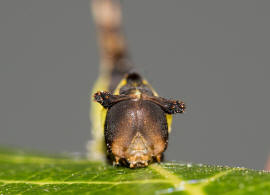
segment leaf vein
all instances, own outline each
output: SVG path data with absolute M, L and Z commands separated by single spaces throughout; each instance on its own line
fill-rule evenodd
M 111 185 L 130 184 L 138 184 L 157 183 L 171 183 L 171 181 L 156 179 L 150 179 L 148 180 L 139 180 L 121 181 L 39 181 L 21 180 L 0 180 L 0 183 L 7 184 L 18 184 L 23 183 L 28 184 L 45 185 L 49 185 L 66 184 L 70 184 L 68 185 L 77 184 L 100 184 Z

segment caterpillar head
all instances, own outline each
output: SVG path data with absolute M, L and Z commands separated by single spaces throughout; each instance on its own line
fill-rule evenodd
M 127 95 L 113 95 L 107 92 L 97 92 L 94 96 L 95 100 L 103 106 L 107 111 L 104 127 L 104 135 L 108 154 L 116 164 L 123 163 L 132 168 L 139 167 L 146 167 L 151 161 L 156 161 L 160 162 L 163 153 L 167 147 L 168 141 L 168 128 L 167 115 L 184 112 L 185 106 L 183 102 L 174 100 L 170 100 L 154 96 L 150 96 L 136 93 Z

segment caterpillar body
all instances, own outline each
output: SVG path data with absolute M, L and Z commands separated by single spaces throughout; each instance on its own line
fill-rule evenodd
M 159 97 L 157 93 L 146 80 L 140 74 L 135 71 L 129 58 L 124 37 L 121 31 L 121 23 L 122 18 L 121 14 L 120 3 L 116 0 L 94 0 L 92 3 L 92 11 L 97 28 L 99 42 L 101 61 L 99 76 L 92 90 L 92 96 L 94 100 L 91 104 L 90 111 L 90 119 L 92 122 L 92 139 L 88 145 L 89 153 L 89 158 L 93 160 L 103 160 L 107 159 L 115 165 L 124 165 L 132 168 L 149 166 L 147 165 L 152 162 L 160 162 L 167 147 L 168 143 L 168 135 L 171 130 L 172 114 L 179 113 L 183 113 L 185 109 L 185 105 L 182 101 L 167 99 Z

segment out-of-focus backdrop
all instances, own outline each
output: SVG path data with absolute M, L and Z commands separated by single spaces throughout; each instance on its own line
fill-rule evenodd
M 270 24 L 270 1 L 233 0 L 223 1 L 172 1 L 153 0 L 149 1 L 122 1 L 125 31 L 132 58 L 138 69 L 158 91 L 161 96 L 183 99 L 187 105 L 187 113 L 175 116 L 166 156 L 167 160 L 178 160 L 199 163 L 226 165 L 263 169 L 270 151 L 270 119 L 269 115 L 270 105 Z M 90 137 L 90 124 L 88 118 L 89 104 L 88 95 L 97 76 L 99 60 L 95 29 L 89 9 L 89 0 L 76 1 L 72 0 L 0 0 L 0 145 L 6 145 L 52 152 L 86 152 L 86 144 Z

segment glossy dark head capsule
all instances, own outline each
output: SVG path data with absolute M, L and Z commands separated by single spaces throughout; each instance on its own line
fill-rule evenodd
M 136 100 L 128 100 L 117 103 L 108 110 L 105 123 L 105 140 L 109 154 L 113 156 L 116 161 L 123 159 L 132 167 L 146 166 L 156 157 L 160 158 L 167 146 L 168 134 L 168 127 L 166 117 L 164 112 L 159 106 L 154 103 L 140 99 Z

